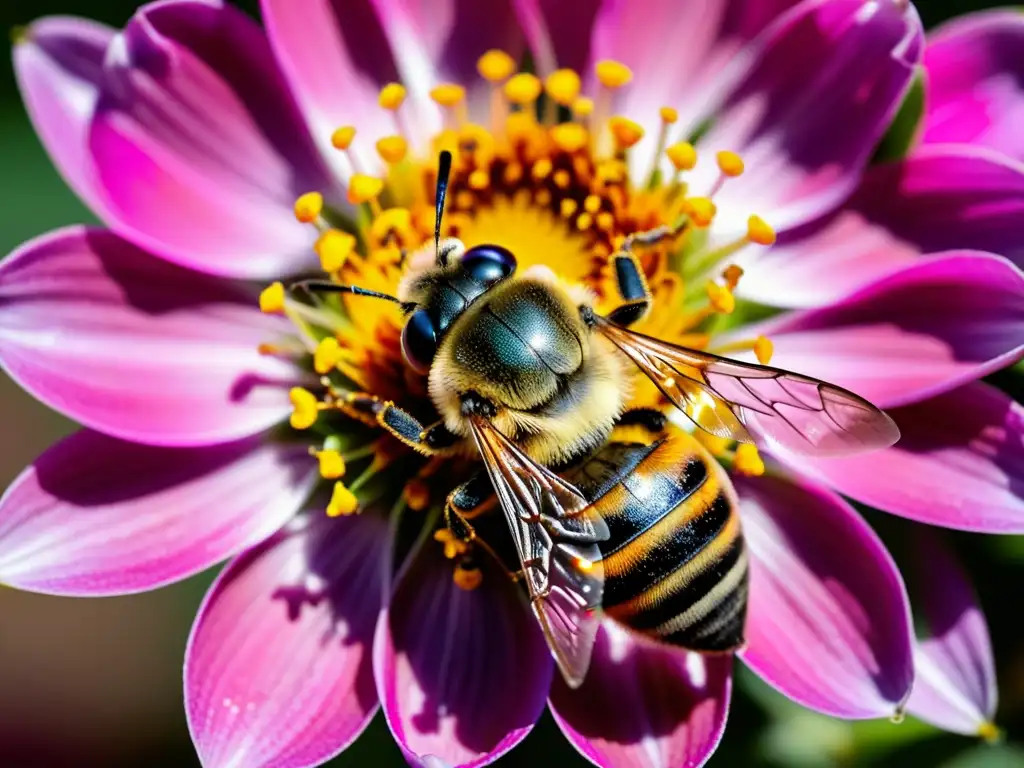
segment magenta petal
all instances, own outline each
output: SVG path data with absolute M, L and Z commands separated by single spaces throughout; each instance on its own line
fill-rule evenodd
M 891 0 L 866 3 L 861 0 L 809 0 L 781 17 L 767 40 L 760 41 L 747 78 L 737 88 L 700 147 L 707 160 L 699 165 L 692 181 L 698 193 L 719 176 L 711 154 L 724 148 L 742 153 L 747 170 L 741 178 L 730 180 L 716 197 L 721 227 L 745 231 L 747 216 L 757 212 L 779 231 L 816 218 L 851 194 L 876 145 L 892 119 L 909 84 L 923 44 L 920 21 L 912 4 Z
M 536 70 L 543 76 L 559 68 L 570 68 L 585 76 L 593 42 L 591 31 L 597 14 L 605 4 L 588 0 L 512 0 L 516 13 L 536 64 Z
M 378 703 L 373 681 L 370 647 L 383 596 L 383 562 L 387 559 L 390 539 L 385 519 L 372 513 L 332 520 L 313 513 L 273 539 L 229 563 L 209 592 L 192 629 L 185 660 L 185 696 L 189 727 L 203 765 L 209 768 L 236 766 L 270 766 L 292 768 L 320 765 L 356 739 L 376 712 Z
M 806 457 L 784 456 L 788 464 L 860 502 L 925 523 L 952 528 L 991 533 L 1024 533 L 1024 408 L 999 391 L 979 381 L 916 404 L 888 411 L 899 427 L 902 439 L 891 448 L 857 457 L 818 460 Z
M 411 765 L 429 765 L 428 755 L 454 766 L 488 765 L 521 741 L 527 734 L 544 708 L 554 663 L 535 619 L 505 575 L 486 567 L 482 585 L 473 591 L 462 591 L 452 580 L 452 564 L 441 556 L 440 548 L 431 542 L 419 553 L 399 581 L 388 610 L 379 623 L 374 648 L 374 662 L 378 691 L 390 728 Z
M 902 162 L 870 168 L 852 199 L 841 209 L 825 219 L 783 235 L 779 243 L 744 266 L 745 274 L 739 289 L 744 297 L 776 306 L 807 307 L 825 305 L 878 278 L 914 263 L 920 254 L 955 249 L 973 249 L 996 253 L 1024 266 L 1024 243 L 1019 233 L 1024 230 L 1024 166 L 988 150 L 964 146 L 926 146 Z
M 746 632 L 748 645 L 740 655 L 751 669 L 794 701 L 826 714 L 853 719 L 892 715 L 909 695 L 913 677 L 911 621 L 906 592 L 898 570 L 879 538 L 852 508 L 831 492 L 803 481 L 768 475 L 757 478 L 735 478 L 746 538 L 751 555 L 750 599 Z
M 54 594 L 92 596 L 123 594 L 148 590 L 185 578 L 225 559 L 271 535 L 295 514 L 315 479 L 315 466 L 302 448 L 274 445 L 259 437 L 220 446 L 197 448 L 165 448 L 136 445 L 83 429 L 49 449 L 17 478 L 0 501 L 0 581 L 17 588 Z
M 11 377 L 39 399 L 72 418 L 103 432 L 138 442 L 168 445 L 187 445 L 216 442 L 254 434 L 284 419 L 290 411 L 286 389 L 299 373 L 288 364 L 259 354 L 256 346 L 280 335 L 288 327 L 281 319 L 262 315 L 255 306 L 255 298 L 220 280 L 171 265 L 140 250 L 109 232 L 76 227 L 62 230 L 27 243 L 0 264 L 0 362 Z
M 990 254 L 962 251 L 927 258 L 871 284 L 829 307 L 789 313 L 752 328 L 742 329 L 744 338 L 765 333 L 774 343 L 773 365 L 845 386 L 883 409 L 918 401 L 945 392 L 1020 359 L 1024 352 L 1024 274 L 1005 259 Z
M 990 147 L 1018 160 L 1024 160 L 1024 139 L 1019 128 L 1024 120 L 1024 16 L 1016 8 L 971 14 L 955 19 L 931 34 L 924 57 L 926 72 L 926 109 L 922 130 L 922 141 L 929 143 L 963 143 Z
M 954 556 L 934 533 L 922 528 L 916 531 L 915 546 L 916 583 L 922 587 L 914 605 L 929 626 L 926 637 L 919 641 L 915 656 L 916 680 L 907 706 L 910 713 L 939 727 L 955 732 L 973 735 L 985 729 L 994 717 L 997 704 L 997 689 L 992 648 L 984 615 L 977 603 L 969 580 Z
M 102 214 L 103 209 L 87 147 L 88 130 L 103 79 L 102 65 L 108 47 L 115 34 L 114 30 L 91 20 L 69 17 L 48 17 L 36 21 L 15 44 L 13 55 L 15 72 L 27 109 L 37 132 L 58 169 L 75 192 L 95 211 Z
M 705 764 L 715 750 L 724 731 L 730 698 L 732 655 L 699 655 L 635 639 L 625 630 L 612 622 L 606 622 L 599 635 L 588 675 L 580 688 L 572 691 L 559 678 L 552 687 L 550 706 L 557 722 L 571 743 L 595 765 L 610 768 L 622 766 L 660 768 L 664 766 L 696 768 Z
M 243 277 L 277 277 L 314 262 L 310 247 L 316 232 L 294 220 L 293 203 L 300 194 L 313 190 L 325 192 L 330 200 L 339 197 L 278 70 L 262 30 L 251 18 L 232 6 L 209 0 L 169 0 L 142 6 L 116 40 L 106 61 L 107 78 L 91 131 L 90 146 L 109 206 L 110 224 L 136 242 L 169 259 L 208 272 Z

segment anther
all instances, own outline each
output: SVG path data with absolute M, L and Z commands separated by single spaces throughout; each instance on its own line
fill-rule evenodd
M 732 313 L 735 309 L 735 298 L 732 292 L 726 287 L 721 286 L 713 282 L 707 282 L 706 290 L 711 307 L 718 313 L 727 315 Z
M 596 222 L 598 229 L 608 232 L 613 228 L 615 221 L 614 215 L 608 211 L 604 211 L 596 215 Z
M 364 203 L 374 199 L 379 195 L 383 188 L 383 181 L 378 178 L 369 176 L 362 174 L 354 174 L 350 180 L 347 197 L 349 202 L 354 205 Z
M 467 591 L 472 591 L 479 587 L 482 582 L 482 573 L 479 568 L 469 567 L 459 564 L 456 567 L 453 573 L 453 579 L 455 584 L 461 589 Z
M 593 113 L 595 106 L 594 100 L 588 97 L 578 97 L 572 102 L 571 109 L 574 114 L 578 117 L 585 118 L 589 116 Z
M 533 103 L 540 95 L 542 88 L 540 81 L 536 76 L 528 73 L 519 73 L 512 77 L 505 83 L 504 90 L 506 98 L 513 103 L 523 106 Z
M 618 147 L 622 149 L 627 149 L 633 146 L 643 138 L 644 134 L 644 130 L 638 123 L 621 116 L 614 116 L 609 119 L 608 124 Z
M 632 70 L 627 66 L 618 61 L 610 60 L 603 60 L 596 63 L 595 70 L 598 79 L 604 87 L 611 89 L 617 89 L 627 84 L 632 80 L 633 74 Z
M 546 158 L 542 158 L 532 165 L 531 176 L 535 181 L 540 181 L 546 178 L 551 172 L 553 167 L 550 159 Z
M 573 69 L 559 69 L 547 77 L 544 84 L 545 90 L 554 102 L 564 106 L 570 106 L 580 93 L 581 83 L 579 75 Z
M 685 209 L 690 218 L 697 227 L 704 228 L 710 226 L 717 212 L 717 208 L 713 202 L 709 198 L 701 197 L 688 198 L 685 202 Z
M 744 271 L 739 265 L 731 264 L 723 271 L 722 276 L 730 290 L 735 290 L 744 272 Z
M 284 310 L 285 302 L 285 289 L 282 282 L 275 282 L 268 286 L 260 293 L 259 300 L 259 306 L 261 311 L 265 313 L 272 314 L 280 313 Z
M 754 343 L 753 348 L 756 358 L 761 365 L 768 365 L 772 358 L 774 350 L 773 342 L 765 336 L 762 335 L 757 337 Z
M 591 214 L 587 213 L 581 213 L 576 220 L 576 226 L 579 231 L 584 231 L 590 228 L 593 223 L 593 218 Z
M 568 219 L 572 217 L 578 210 L 578 204 L 576 200 L 569 198 L 564 198 L 560 204 L 560 210 L 561 216 Z
M 433 536 L 434 540 L 442 544 L 444 549 L 444 556 L 448 559 L 453 559 L 467 552 L 468 546 L 465 542 L 458 538 L 447 528 L 443 528 L 434 532 Z
M 737 446 L 735 453 L 733 466 L 735 470 L 741 474 L 749 476 L 759 476 L 764 474 L 765 470 L 765 465 L 759 454 L 758 449 L 752 444 L 745 443 Z
M 325 479 L 335 480 L 345 475 L 346 469 L 345 461 L 340 452 L 333 450 L 323 450 L 316 452 L 321 477 Z
M 327 336 L 320 341 L 314 353 L 314 370 L 319 374 L 324 375 L 329 373 L 334 370 L 337 364 L 341 360 L 342 352 L 338 340 L 332 336 Z
M 297 199 L 294 205 L 294 211 L 296 219 L 302 223 L 315 223 L 319 218 L 323 208 L 323 196 L 318 192 L 310 192 L 302 195 Z
M 328 229 L 322 233 L 314 245 L 314 249 L 320 260 L 321 267 L 325 272 L 333 273 L 339 270 L 345 263 L 353 251 L 356 243 L 355 237 L 350 234 L 337 229 Z
M 331 498 L 326 510 L 327 517 L 349 516 L 358 510 L 358 500 L 354 494 L 341 482 L 336 482 L 333 489 Z
M 408 146 L 406 139 L 399 135 L 385 136 L 376 142 L 376 148 L 378 153 L 385 162 L 391 164 L 396 164 L 402 161 L 405 157 L 407 152 Z
M 405 100 L 406 94 L 406 90 L 400 83 L 389 83 L 382 88 L 379 94 L 378 101 L 379 105 L 383 108 L 390 111 L 395 111 L 399 109 Z
M 587 131 L 580 124 L 568 122 L 570 123 L 562 123 L 551 128 L 550 135 L 553 142 L 560 150 L 569 153 L 577 152 L 587 146 L 588 138 Z
M 676 109 L 669 107 L 662 107 L 659 112 L 662 122 L 669 125 L 674 124 L 678 121 L 678 112 Z
M 332 133 L 331 140 L 332 146 L 339 150 L 346 150 L 351 146 L 356 134 L 356 128 L 353 126 L 341 126 Z
M 450 83 L 446 83 L 434 87 L 430 92 L 430 97 L 439 105 L 445 107 L 454 107 L 461 103 L 465 97 L 465 88 L 459 85 Z
M 419 478 L 414 478 L 407 482 L 403 490 L 403 497 L 406 503 L 413 511 L 420 512 L 424 510 L 428 507 L 430 500 L 430 489 L 427 483 Z
M 696 166 L 697 160 L 697 154 L 696 150 L 692 144 L 688 142 L 679 142 L 670 146 L 665 150 L 666 154 L 677 171 L 687 171 L 691 170 Z
M 293 412 L 290 417 L 290 425 L 297 430 L 303 430 L 309 428 L 316 422 L 319 412 L 320 404 L 315 395 L 301 387 L 293 387 L 289 393 L 289 398 L 293 408 Z
M 488 171 L 481 169 L 476 169 L 468 176 L 468 184 L 470 188 L 478 191 L 486 189 L 490 183 L 490 177 Z
M 482 77 L 492 83 L 497 83 L 503 81 L 512 75 L 515 69 L 515 62 L 509 54 L 499 49 L 493 49 L 484 53 L 477 61 L 477 70 Z
M 560 189 L 567 189 L 572 180 L 570 172 L 565 169 L 559 169 L 552 174 L 552 179 L 556 187 Z
M 744 172 L 744 163 L 739 155 L 730 151 L 721 151 L 716 154 L 716 160 L 719 168 L 725 177 L 738 177 Z
M 601 209 L 602 201 L 598 195 L 591 194 L 586 197 L 584 201 L 584 210 L 589 213 L 596 214 Z
M 776 234 L 773 228 L 758 216 L 754 215 L 748 219 L 747 238 L 750 242 L 761 245 L 768 246 L 773 245 L 776 240 Z

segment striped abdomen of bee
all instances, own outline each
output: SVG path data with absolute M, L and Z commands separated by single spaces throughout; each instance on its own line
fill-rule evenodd
M 635 630 L 674 645 L 697 651 L 728 651 L 743 645 L 748 588 L 748 558 L 742 537 L 735 493 L 723 468 L 692 436 L 674 429 L 649 443 L 616 442 L 614 438 L 571 475 L 571 479 L 607 524 L 611 537 L 600 545 L 605 579 L 603 606 L 608 615 Z

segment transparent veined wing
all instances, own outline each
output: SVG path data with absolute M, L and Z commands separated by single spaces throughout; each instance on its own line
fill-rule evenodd
M 699 427 L 717 436 L 754 443 L 752 435 L 764 438 L 796 453 L 823 456 L 842 456 L 888 447 L 899 439 L 899 430 L 890 417 L 867 401 L 852 392 L 813 378 L 771 367 L 744 363 L 678 346 L 626 329 L 602 318 L 598 320 L 600 330 L 647 375 L 663 394 Z
M 477 417 L 472 420 L 472 431 L 509 527 L 522 565 L 533 608 L 558 666 L 568 685 L 576 688 L 582 681 L 588 669 L 600 619 L 598 613 L 603 592 L 603 573 L 598 542 L 608 537 L 606 524 L 592 513 L 586 500 L 577 489 L 528 457 L 486 420 Z

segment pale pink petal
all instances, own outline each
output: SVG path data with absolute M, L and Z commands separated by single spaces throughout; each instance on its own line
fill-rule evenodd
M 894 714 L 909 694 L 913 677 L 911 624 L 906 593 L 900 574 L 883 544 L 859 515 L 835 494 L 803 481 L 768 475 L 757 478 L 735 478 L 746 538 L 751 556 L 751 581 L 746 635 L 748 644 L 740 657 L 761 677 L 796 702 L 825 714 L 852 719 L 881 717 Z
M 974 249 L 1000 254 L 1023 266 L 1024 260 L 1024 170 L 1024 166 L 983 148 L 963 146 L 924 146 L 906 160 L 869 169 L 856 193 L 843 207 L 826 218 L 784 234 L 772 249 L 748 249 L 738 261 L 746 272 L 738 290 L 746 298 L 776 306 L 807 307 L 828 305 L 871 281 L 914 263 L 921 254 L 957 249 Z
M 876 145 L 893 118 L 910 83 L 923 45 L 923 32 L 913 4 L 895 0 L 807 0 L 779 19 L 768 38 L 760 41 L 747 78 L 739 84 L 699 147 L 703 159 L 692 177 L 695 193 L 708 189 L 719 174 L 713 154 L 723 148 L 740 152 L 748 169 L 741 178 L 729 180 L 715 197 L 719 212 L 715 226 L 723 232 L 745 231 L 748 216 L 757 212 L 779 231 L 807 222 L 833 208 L 852 193 Z
M 15 43 L 13 55 L 15 73 L 22 95 L 36 131 L 57 167 L 69 185 L 93 210 L 102 215 L 104 210 L 87 146 L 88 130 L 103 79 L 103 59 L 115 32 L 107 26 L 85 19 L 70 17 L 46 17 L 33 23 Z
M 735 332 L 730 338 L 766 335 L 775 343 L 772 365 L 832 382 L 849 389 L 882 408 L 895 407 L 935 396 L 1006 366 L 1024 356 L 1024 274 L 1005 259 L 985 253 L 964 251 L 922 258 L 917 263 L 878 280 L 829 307 L 788 313 L 765 323 Z M 752 355 L 739 355 L 752 360 Z
M 550 703 L 553 715 L 570 742 L 593 764 L 607 768 L 656 768 L 684 766 L 694 768 L 704 765 L 716 749 L 725 728 L 731 689 L 732 655 L 699 655 L 637 639 L 613 622 L 606 622 L 599 635 L 590 668 L 581 688 L 573 690 L 557 679 L 552 688 Z
M 295 514 L 315 479 L 315 466 L 305 449 L 274 444 L 261 437 L 218 446 L 195 448 L 166 448 L 137 445 L 84 429 L 50 448 L 15 480 L 0 501 L 0 582 L 22 589 L 61 595 L 95 596 L 123 594 L 152 589 L 197 573 L 269 537 Z
M 915 606 L 929 628 L 918 644 L 915 653 L 916 679 L 907 708 L 911 714 L 949 731 L 973 735 L 990 728 L 997 706 L 997 688 L 993 653 L 985 618 L 976 600 L 970 581 L 953 554 L 932 531 L 919 527 L 914 538 L 915 584 L 920 585 L 919 594 L 915 592 Z
M 299 768 L 320 765 L 355 740 L 377 710 L 378 702 L 373 682 L 370 647 L 383 596 L 383 562 L 387 561 L 390 539 L 386 519 L 370 512 L 342 519 L 328 519 L 320 512 L 302 520 L 262 546 L 243 555 L 228 565 L 210 590 L 193 627 L 185 661 L 185 694 L 189 728 L 205 768 L 252 766 Z
M 1024 408 L 996 389 L 982 383 L 972 383 L 922 402 L 889 411 L 902 433 L 896 446 L 877 452 L 849 458 L 817 459 L 787 455 L 782 458 L 791 466 L 818 479 L 857 501 L 924 523 L 958 529 L 992 533 L 1024 533 Z
M 323 165 L 277 67 L 264 34 L 255 21 L 233 6 L 212 0 L 163 0 L 143 6 L 112 43 L 106 64 L 106 78 L 88 140 L 109 209 L 109 224 L 136 242 L 169 259 L 207 272 L 244 277 L 276 277 L 315 262 L 311 249 L 316 231 L 294 220 L 293 201 L 307 191 L 321 191 L 333 202 L 344 200 Z
M 553 662 L 537 622 L 508 578 L 486 562 L 483 583 L 474 591 L 464 591 L 452 582 L 452 563 L 444 559 L 437 544 L 428 542 L 399 580 L 388 609 L 378 625 L 374 649 L 375 675 L 383 709 L 393 734 L 411 765 L 429 765 L 429 755 L 453 766 L 477 766 L 489 764 L 520 742 L 528 733 L 543 709 L 551 681 Z
M 287 389 L 300 373 L 288 363 L 258 354 L 257 345 L 280 336 L 288 327 L 283 319 L 262 315 L 255 305 L 255 297 L 225 282 L 178 267 L 150 255 L 107 231 L 77 227 L 61 230 L 25 244 L 0 264 L 0 363 L 10 376 L 43 402 L 90 427 L 126 439 L 152 444 L 187 445 L 216 442 L 254 434 L 284 419 L 290 411 Z
M 1003 9 L 971 14 L 955 19 L 931 34 L 924 56 L 926 96 L 921 140 L 926 143 L 962 143 L 990 147 L 1018 160 L 1024 160 L 1024 141 L 1020 129 L 1024 116 L 1024 15 L 1015 9 Z

